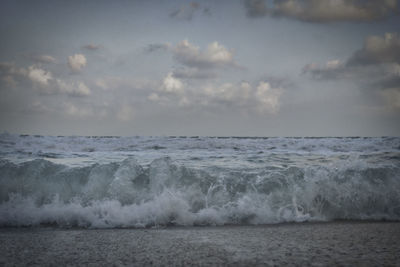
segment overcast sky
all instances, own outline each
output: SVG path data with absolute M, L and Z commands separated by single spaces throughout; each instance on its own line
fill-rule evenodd
M 256 136 L 400 136 L 400 4 L 395 0 L 285 0 L 265 1 L 261 0 L 239 1 L 59 1 L 55 0 L 17 1 L 1 0 L 0 8 L 0 132 L 54 135 L 193 135 Z

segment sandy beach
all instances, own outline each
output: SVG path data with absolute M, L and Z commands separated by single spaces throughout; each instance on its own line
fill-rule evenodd
M 322 266 L 327 265 L 400 266 L 400 223 L 384 222 L 331 222 L 327 223 L 302 223 L 256 226 L 189 227 L 177 227 L 150 229 L 91 229 L 17 228 L 0 228 L 0 266 L 13 266 L 34 265 L 38 266 L 65 265 L 117 266 L 124 265 L 147 266 L 187 266 L 192 265 L 199 266 L 302 265 Z

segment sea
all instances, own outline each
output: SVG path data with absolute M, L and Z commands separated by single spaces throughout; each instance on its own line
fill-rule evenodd
M 20 135 L 4 133 L 0 135 L 0 227 L 40 227 L 53 226 L 63 228 L 132 228 L 180 226 L 250 225 L 347 220 L 400 221 L 400 137 L 263 137 L 135 136 L 129 137 L 107 136 L 58 136 Z

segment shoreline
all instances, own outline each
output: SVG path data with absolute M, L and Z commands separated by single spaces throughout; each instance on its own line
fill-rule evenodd
M 323 222 L 287 223 L 265 225 L 194 226 L 179 226 L 156 228 L 137 228 L 99 229 L 36 227 L 12 228 L 0 228 L 0 266 L 25 265 L 47 266 L 52 265 L 94 265 L 98 266 L 117 265 L 157 266 L 162 265 L 228 266 L 305 265 L 400 265 L 400 222 L 374 221 L 331 221 Z

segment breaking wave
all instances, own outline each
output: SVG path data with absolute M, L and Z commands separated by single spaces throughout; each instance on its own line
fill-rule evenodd
M 237 224 L 266 224 L 286 222 L 321 221 L 340 219 L 369 220 L 400 220 L 400 170 L 398 166 L 374 167 L 358 162 L 340 161 L 341 165 L 337 164 L 308 166 L 304 167 L 281 167 L 267 166 L 257 170 L 247 169 L 243 170 L 212 168 L 205 169 L 183 166 L 166 157 L 156 159 L 147 165 L 140 165 L 135 158 L 130 157 L 120 162 L 74 167 L 55 163 L 42 159 L 38 159 L 17 164 L 7 160 L 0 160 L 0 226 L 23 226 L 56 225 L 62 227 L 72 226 L 102 228 L 127 227 L 145 227 L 165 225 L 214 225 Z

